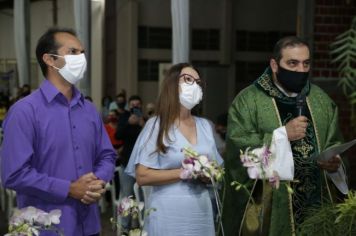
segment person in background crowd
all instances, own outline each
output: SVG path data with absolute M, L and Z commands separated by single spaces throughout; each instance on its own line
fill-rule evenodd
M 142 102 L 141 98 L 137 95 L 132 95 L 129 99 L 128 106 L 130 110 L 120 114 L 119 120 L 118 122 L 116 136 L 115 134 L 116 139 L 124 144 L 118 149 L 118 155 L 117 164 L 123 169 L 125 168 L 128 162 L 135 143 L 145 123 L 143 116 L 142 109 Z M 135 179 L 123 172 L 120 176 L 124 184 L 120 188 L 121 195 L 125 197 L 129 196 L 134 195 L 133 188 L 135 181 Z M 123 219 L 122 223 L 125 229 L 129 223 L 128 219 Z
M 116 135 L 116 139 L 123 142 L 122 148 L 119 149 L 119 156 L 118 161 L 121 166 L 125 168 L 128 162 L 133 149 L 135 143 L 145 123 L 141 107 L 142 107 L 142 102 L 141 98 L 137 95 L 132 95 L 129 99 L 129 104 L 130 114 L 127 120 L 120 119 L 117 129 Z M 128 175 L 123 172 L 123 178 L 124 176 L 126 185 L 122 187 L 121 191 L 125 194 L 122 196 L 129 196 L 133 194 L 133 186 L 135 182 L 135 179 Z
M 102 98 L 102 111 L 101 111 L 104 122 L 105 124 L 107 121 L 107 117 L 110 111 L 109 108 L 110 104 L 112 101 L 112 100 L 111 96 L 107 95 Z
M 146 110 L 145 120 L 147 120 L 155 115 L 155 107 L 154 103 L 147 103 L 146 107 L 145 111 Z
M 104 185 L 113 178 L 116 154 L 111 144 L 100 115 L 92 103 L 87 101 L 74 85 L 83 77 L 87 65 L 83 47 L 73 30 L 67 29 L 51 28 L 40 37 L 36 49 L 36 56 L 45 79 L 37 90 L 15 103 L 10 109 L 3 123 L 4 137 L 1 150 L 1 182 L 5 188 L 14 189 L 17 193 L 17 208 L 32 206 L 48 212 L 55 209 L 61 210 L 60 222 L 58 228 L 67 236 L 80 236 L 99 235 L 100 229 L 100 217 L 97 203 L 105 191 Z M 41 232 L 41 235 L 55 235 L 54 232 Z
M 5 102 L 1 101 L 0 102 L 0 126 L 1 126 L 7 112 L 7 108 L 6 107 Z M 1 138 L 0 140 L 1 142 Z
M 83 97 L 86 99 L 91 102 L 93 102 L 93 101 L 92 97 L 87 95 L 88 96 Z
M 105 125 L 106 131 L 107 131 L 111 142 L 115 150 L 117 150 L 123 145 L 123 141 L 121 140 L 117 140 L 115 136 L 116 134 L 118 119 L 119 114 L 118 114 L 117 110 L 114 110 L 110 111 L 107 117 L 107 122 Z
M 125 172 L 135 178 L 138 184 L 142 186 L 152 186 L 152 191 L 147 200 L 148 204 L 147 208 L 153 208 L 157 210 L 146 216 L 147 235 L 162 236 L 179 236 L 183 235 L 188 236 L 214 236 L 215 234 L 212 205 L 207 185 L 200 181 L 183 181 L 180 176 L 182 171 L 181 166 L 184 155 L 182 148 L 191 147 L 200 154 L 205 154 L 209 158 L 215 160 L 221 165 L 223 161 L 216 148 L 212 132 L 212 128 L 207 120 L 192 115 L 190 110 L 201 101 L 202 97 L 201 79 L 197 71 L 189 64 L 183 63 L 172 66 L 163 82 L 156 109 L 157 115 L 148 120 L 136 143 Z
M 220 114 L 216 119 L 215 123 L 215 127 L 214 127 L 217 134 L 216 140 L 216 144 L 219 152 L 222 156 L 224 156 L 226 143 L 225 141 L 227 129 L 227 113 L 222 113 L 224 114 Z
M 123 90 L 121 92 L 117 94 L 115 100 L 110 103 L 109 108 L 110 112 L 112 110 L 119 110 L 119 112 L 126 109 L 126 92 L 127 91 Z
M 129 99 L 129 105 L 130 113 L 127 119 L 120 119 L 117 130 L 116 137 L 117 140 L 123 140 L 123 147 L 119 154 L 119 159 L 120 164 L 126 167 L 130 157 L 132 150 L 137 139 L 145 123 L 143 116 L 142 107 L 142 102 L 141 98 L 137 95 L 132 95 Z
M 25 84 L 22 86 L 21 93 L 21 97 L 25 97 L 31 93 L 31 88 L 29 84 Z
M 122 132 L 122 130 L 127 124 L 129 118 L 131 114 L 126 108 L 126 93 L 124 89 L 123 91 L 116 96 L 116 101 L 113 101 L 110 105 L 111 110 L 117 110 L 118 114 L 118 121 L 117 130 L 120 132 L 118 133 Z M 117 137 L 118 140 L 122 140 L 120 136 Z

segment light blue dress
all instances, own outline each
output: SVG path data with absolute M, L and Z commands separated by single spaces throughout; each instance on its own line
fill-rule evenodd
M 157 186 L 153 186 L 147 204 L 146 209 L 155 207 L 156 211 L 150 213 L 145 219 L 145 229 L 148 233 L 148 236 L 214 236 L 215 234 L 212 206 L 208 188 L 204 184 L 188 181 L 180 181 L 176 183 Z M 159 120 L 154 117 L 147 122 L 138 139 L 133 150 L 130 160 L 125 171 L 130 175 L 135 177 L 135 168 L 136 164 L 140 164 L 150 168 L 159 169 L 172 169 L 181 168 L 181 163 L 184 158 L 182 148 L 189 147 L 201 154 L 207 155 L 209 159 L 214 159 L 220 164 L 224 163 L 216 147 L 211 126 L 206 119 L 195 117 L 197 133 L 197 145 L 192 145 L 188 141 L 176 127 L 172 127 L 169 132 L 171 143 L 164 141 L 165 145 L 169 147 L 166 154 L 159 154 L 155 151 L 159 125 Z

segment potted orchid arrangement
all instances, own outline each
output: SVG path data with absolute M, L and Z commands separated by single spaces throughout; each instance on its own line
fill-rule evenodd
M 34 207 L 29 206 L 25 208 L 19 209 L 15 209 L 15 210 L 9 222 L 9 232 L 4 236 L 17 236 L 22 235 L 31 236 L 33 235 L 38 236 L 40 233 L 40 231 L 53 231 L 62 236 L 63 234 L 55 225 L 60 223 L 61 210 L 53 210 L 48 213 Z
M 222 203 L 221 199 L 219 195 L 218 187 L 219 183 L 223 181 L 224 172 L 224 168 L 219 165 L 216 160 L 211 160 L 205 155 L 199 155 L 197 152 L 190 148 L 183 148 L 182 151 L 185 157 L 182 162 L 182 171 L 179 177 L 183 180 L 208 180 L 212 185 L 212 190 L 213 188 L 216 203 L 218 216 L 218 224 L 220 227 L 223 236 L 224 234 L 223 226 L 221 221 Z
M 118 231 L 125 233 L 124 235 L 133 236 L 147 236 L 147 232 L 143 231 L 144 225 L 144 221 L 140 221 L 140 215 L 144 208 L 144 203 L 142 202 L 138 202 L 132 197 L 134 196 L 128 196 L 130 197 L 126 197 L 121 200 L 119 205 L 117 208 L 117 214 L 122 217 L 130 217 L 131 223 L 130 227 L 129 228 L 125 228 L 121 225 L 116 222 L 115 223 L 114 217 L 110 219 L 112 224 L 120 230 Z M 145 211 L 144 213 L 146 217 L 151 211 L 155 211 L 155 209 L 151 208 L 146 210 Z

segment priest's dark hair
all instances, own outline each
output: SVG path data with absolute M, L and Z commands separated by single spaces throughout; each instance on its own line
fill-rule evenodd
M 282 57 L 282 50 L 288 47 L 305 46 L 309 49 L 309 44 L 304 40 L 296 36 L 287 36 L 283 38 L 282 38 L 276 43 L 274 47 L 273 52 L 272 58 L 276 60 L 277 63 L 279 63 Z

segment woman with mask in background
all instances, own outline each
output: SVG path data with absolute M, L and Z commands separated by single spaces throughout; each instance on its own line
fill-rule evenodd
M 184 157 L 183 148 L 189 147 L 200 154 L 205 155 L 210 159 L 215 160 L 220 164 L 223 162 L 218 152 L 215 144 L 211 126 L 206 119 L 191 115 L 191 109 L 202 100 L 202 82 L 197 71 L 190 64 L 182 63 L 172 66 L 163 82 L 156 108 L 156 115 L 148 120 L 136 143 L 126 170 L 128 174 L 136 178 L 137 183 L 141 186 L 153 186 L 152 191 L 148 199 L 146 208 L 152 208 L 156 209 L 145 218 L 145 225 L 149 235 L 161 236 L 184 235 L 198 235 L 211 236 L 215 235 L 212 207 L 207 186 L 203 181 L 193 181 L 182 180 L 180 176 L 182 171 L 181 164 Z

